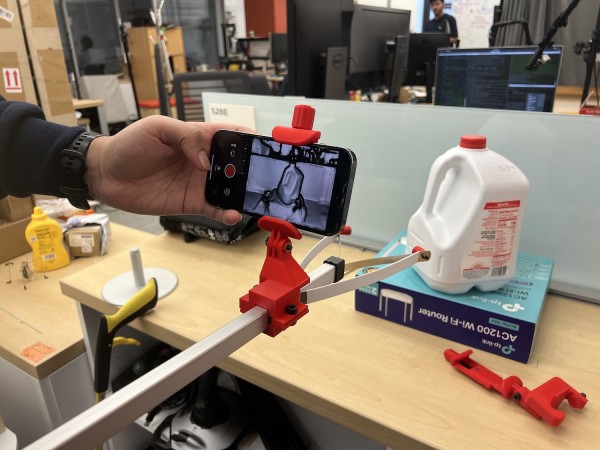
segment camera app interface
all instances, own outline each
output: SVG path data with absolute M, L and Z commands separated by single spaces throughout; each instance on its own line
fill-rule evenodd
M 331 204 L 337 165 L 339 160 L 339 152 L 334 149 L 322 148 L 315 146 L 293 146 L 262 138 L 253 138 L 251 144 L 251 154 L 247 177 L 246 190 L 243 206 L 244 211 L 277 217 L 295 224 L 322 230 L 326 230 L 329 208 Z

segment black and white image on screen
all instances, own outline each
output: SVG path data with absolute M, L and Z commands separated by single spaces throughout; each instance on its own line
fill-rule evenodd
M 255 138 L 252 143 L 252 148 L 243 208 L 248 212 L 277 217 L 298 225 L 324 230 L 327 225 L 328 213 L 331 202 L 336 171 L 339 156 L 338 151 L 308 146 L 292 146 L 261 138 Z

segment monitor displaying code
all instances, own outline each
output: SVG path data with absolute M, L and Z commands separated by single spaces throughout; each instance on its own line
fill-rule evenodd
M 528 47 L 473 49 L 439 49 L 437 54 L 435 105 L 545 112 L 552 112 L 560 70 L 562 47 L 556 46 L 543 51 L 545 62 L 536 70 L 527 70 L 526 67 L 538 48 Z

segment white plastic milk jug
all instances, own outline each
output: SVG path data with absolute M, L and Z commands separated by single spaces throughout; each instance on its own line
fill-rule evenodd
M 463 293 L 474 287 L 482 291 L 490 291 L 500 288 L 512 278 L 515 273 L 517 254 L 529 187 L 529 180 L 511 161 L 486 148 L 486 137 L 467 135 L 461 137 L 460 145 L 447 151 L 436 159 L 431 169 L 425 191 L 423 203 L 410 219 L 407 232 L 407 249 L 418 245 L 431 252 L 431 261 L 414 266 L 422 279 L 433 289 L 450 294 Z

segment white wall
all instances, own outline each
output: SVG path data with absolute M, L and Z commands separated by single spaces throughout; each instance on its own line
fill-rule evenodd
M 390 0 L 390 6 L 394 8 L 400 9 L 411 10 L 411 32 L 418 32 L 422 31 L 423 4 L 424 4 L 422 0 Z
M 493 22 L 493 16 L 494 6 L 500 5 L 500 0 L 452 0 L 452 15 L 456 18 L 461 48 L 484 48 L 489 46 L 488 36 L 489 30 Z

